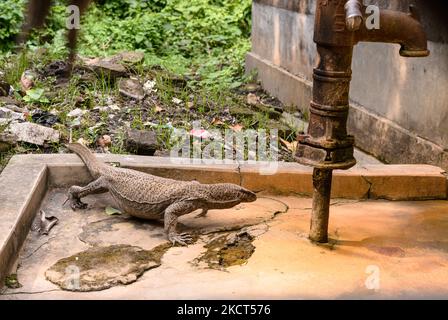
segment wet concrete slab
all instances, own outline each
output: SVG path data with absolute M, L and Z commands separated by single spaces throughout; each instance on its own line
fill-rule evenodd
M 212 211 L 204 218 L 195 218 L 197 212 L 181 218 L 180 228 L 195 235 L 195 243 L 187 247 L 169 247 L 161 258 L 160 265 L 149 269 L 128 285 L 118 284 L 102 291 L 76 292 L 64 290 L 46 279 L 45 272 L 60 260 L 93 248 L 121 245 L 131 245 L 150 250 L 167 243 L 161 222 L 142 221 L 123 215 L 110 216 L 105 211 L 106 206 L 114 206 L 108 194 L 89 196 L 85 200 L 89 205 L 88 210 L 73 212 L 68 206 L 64 206 L 66 188 L 57 188 L 47 193 L 41 207 L 48 215 L 56 216 L 60 220 L 46 237 L 31 231 L 21 251 L 17 270 L 18 280 L 23 287 L 15 289 L 5 288 L 0 299 L 211 299 L 219 298 L 260 299 L 358 298 L 365 299 L 396 298 L 448 298 L 448 201 L 416 201 L 396 202 L 381 200 L 332 200 L 330 227 L 330 243 L 326 245 L 313 245 L 307 238 L 312 199 L 292 196 L 261 194 L 257 202 L 242 204 L 232 209 Z M 236 253 L 235 264 L 224 264 L 224 249 L 239 249 Z M 204 255 L 214 257 L 212 263 L 203 259 Z M 206 255 L 216 249 L 216 254 Z

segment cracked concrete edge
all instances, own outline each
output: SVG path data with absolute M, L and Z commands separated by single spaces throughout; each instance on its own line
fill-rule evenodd
M 74 184 L 85 184 L 91 181 L 90 175 L 81 160 L 74 154 L 60 154 L 34 155 L 15 155 L 0 176 L 0 287 L 4 284 L 4 279 L 12 267 L 29 231 L 32 221 L 48 187 L 65 187 Z M 187 159 L 183 161 L 167 158 L 123 155 L 97 154 L 98 158 L 103 161 L 161 176 L 177 179 L 188 180 L 195 179 L 203 183 L 229 182 L 238 184 L 256 191 L 265 191 L 278 194 L 298 194 L 312 196 L 312 168 L 295 163 L 272 163 L 262 162 L 252 163 L 237 161 L 216 161 L 212 164 L 195 163 Z M 380 198 L 401 200 L 447 199 L 447 180 L 442 169 L 428 165 L 365 165 L 345 171 L 335 171 L 332 196 L 336 198 L 363 199 L 369 198 L 374 199 Z
M 25 165 L 21 162 L 17 162 L 13 159 L 0 176 L 0 282 L 0 289 L 2 288 L 6 277 L 12 270 L 15 264 L 22 246 L 27 236 L 36 213 L 36 208 L 39 208 L 41 202 L 45 194 L 47 187 L 47 166 L 44 164 L 33 164 Z
M 215 160 L 211 162 L 201 163 L 201 159 L 179 159 L 128 155 L 96 154 L 101 161 L 112 163 L 117 163 L 121 166 L 138 170 L 159 176 L 182 180 L 196 180 L 203 183 L 215 183 L 226 182 L 238 184 L 255 191 L 267 191 L 272 193 L 312 195 L 312 168 L 295 163 L 277 162 L 258 162 Z M 369 165 L 357 166 L 348 170 L 334 170 L 332 197 L 336 198 L 359 199 L 377 199 L 382 198 L 394 200 L 447 199 L 448 187 L 444 169 L 429 165 Z M 48 165 L 49 186 L 62 187 L 91 182 L 90 175 L 81 160 L 75 154 L 49 154 L 47 155 L 18 155 L 13 157 L 9 163 L 27 165 Z

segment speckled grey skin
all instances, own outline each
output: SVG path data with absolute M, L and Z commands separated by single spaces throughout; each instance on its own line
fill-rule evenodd
M 195 181 L 189 182 L 164 178 L 129 169 L 112 167 L 98 161 L 88 148 L 78 143 L 73 143 L 68 146 L 70 150 L 78 154 L 86 165 L 95 180 L 85 187 L 73 186 L 69 189 L 68 196 L 72 210 L 87 208 L 87 204 L 81 202 L 81 198 L 91 194 L 110 192 L 114 199 L 123 211 L 135 217 L 146 219 L 164 219 L 165 231 L 170 241 L 174 244 L 186 245 L 192 239 L 189 234 L 177 234 L 176 229 L 178 217 L 192 212 L 198 209 L 202 209 L 200 216 L 204 217 L 209 209 L 223 209 L 230 208 L 243 202 L 252 202 L 257 199 L 256 194 L 235 184 L 226 183 L 214 184 L 201 184 Z

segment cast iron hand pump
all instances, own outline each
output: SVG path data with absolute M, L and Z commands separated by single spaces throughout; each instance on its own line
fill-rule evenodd
M 424 57 L 429 55 L 426 36 L 414 7 L 410 7 L 410 13 L 406 13 L 388 10 L 381 10 L 379 17 L 379 29 L 369 30 L 366 25 L 364 15 L 366 8 L 360 0 L 319 0 L 316 11 L 314 40 L 317 44 L 318 60 L 313 76 L 313 99 L 310 106 L 310 121 L 307 134 L 298 137 L 299 145 L 296 155 L 296 160 L 300 163 L 314 167 L 313 178 L 314 191 L 310 235 L 312 241 L 323 243 L 328 241 L 329 208 L 331 191 L 332 169 L 348 169 L 356 164 L 353 154 L 354 137 L 347 134 L 346 126 L 349 109 L 349 91 L 352 72 L 351 68 L 353 48 L 359 41 L 372 42 L 396 43 L 401 45 L 400 55 L 406 57 Z

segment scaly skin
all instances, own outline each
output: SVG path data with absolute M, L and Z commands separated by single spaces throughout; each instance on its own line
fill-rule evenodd
M 228 183 L 212 184 L 201 184 L 195 181 L 188 182 L 164 178 L 129 169 L 111 167 L 97 160 L 87 147 L 77 143 L 73 143 L 68 146 L 70 150 L 79 155 L 86 165 L 95 180 L 85 187 L 73 186 L 69 189 L 68 198 L 72 210 L 84 209 L 88 206 L 80 200 L 90 194 L 110 192 L 120 209 L 133 216 L 145 219 L 164 219 L 165 231 L 170 241 L 174 244 L 186 245 L 193 239 L 187 233 L 180 234 L 176 232 L 176 226 L 179 217 L 192 212 L 198 209 L 202 209 L 202 213 L 197 216 L 204 217 L 209 209 L 224 209 L 233 207 L 243 202 L 252 202 L 256 200 L 256 194 L 237 185 Z

